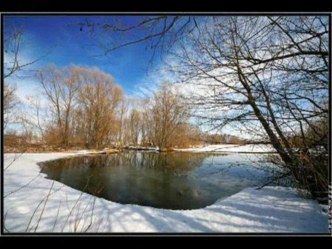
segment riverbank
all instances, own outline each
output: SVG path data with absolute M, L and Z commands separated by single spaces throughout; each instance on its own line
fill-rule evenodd
M 44 178 L 39 169 L 38 162 L 77 155 L 77 153 L 36 153 L 32 154 L 4 154 L 4 218 L 4 232 L 211 232 L 223 233 L 228 232 L 304 233 L 328 233 L 328 215 L 316 201 L 299 196 L 295 189 L 281 187 L 265 187 L 260 190 L 249 188 L 245 189 L 234 195 L 219 201 L 205 208 L 194 210 L 169 210 L 133 205 L 123 205 L 80 192 L 61 183 Z
M 276 153 L 276 150 L 271 146 L 273 145 L 261 144 L 249 144 L 245 145 L 229 144 L 218 144 L 216 145 L 209 145 L 196 147 L 180 149 L 175 149 L 176 151 L 191 152 L 207 152 L 226 153 Z
M 90 154 L 101 154 L 114 153 L 123 150 L 148 151 L 164 152 L 180 151 L 187 152 L 209 152 L 232 153 L 276 153 L 275 149 L 271 145 L 261 144 L 249 144 L 245 145 L 231 144 L 219 144 L 215 145 L 204 145 L 195 147 L 185 148 L 174 148 L 164 149 L 160 151 L 158 147 L 131 146 L 128 146 L 116 148 L 92 149 L 88 149 L 77 147 L 73 147 L 65 148 L 43 145 L 28 145 L 23 148 L 15 147 L 11 147 L 5 146 L 4 150 L 6 154 L 7 153 L 53 153 L 53 152 Z

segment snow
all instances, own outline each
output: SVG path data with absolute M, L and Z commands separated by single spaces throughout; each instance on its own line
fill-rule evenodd
M 209 145 L 205 146 L 197 147 L 182 149 L 176 149 L 177 151 L 196 152 L 216 152 L 235 153 L 276 153 L 276 150 L 271 146 L 273 145 L 259 144 L 249 144 L 245 145 L 229 144 L 220 144 L 216 145 Z
M 218 232 L 222 233 L 229 232 L 270 232 L 277 233 L 282 232 L 293 233 L 328 233 L 328 215 L 316 201 L 302 197 L 293 189 L 282 187 L 266 187 L 260 190 L 252 188 L 247 188 L 236 194 L 225 199 L 221 199 L 212 205 L 201 209 L 191 210 L 169 210 L 133 205 L 123 205 L 90 195 L 71 188 L 61 183 L 44 178 L 44 175 L 39 173 L 39 166 L 35 163 L 75 155 L 75 153 L 46 153 L 42 154 L 25 154 L 17 156 L 10 154 L 4 154 L 4 231 L 11 232 Z
M 155 146 L 157 147 L 146 146 L 148 147 L 142 146 L 129 146 L 126 148 L 136 150 L 141 150 L 154 151 L 158 151 L 159 149 L 159 147 Z

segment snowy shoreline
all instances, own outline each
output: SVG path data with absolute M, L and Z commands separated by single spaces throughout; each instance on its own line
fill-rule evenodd
M 245 145 L 227 144 L 220 144 L 216 145 L 209 145 L 198 147 L 189 148 L 181 149 L 175 149 L 176 151 L 189 152 L 209 152 L 228 153 L 276 153 L 276 150 L 271 146 L 273 145 L 259 144 L 249 144 Z
M 321 206 L 316 201 L 300 197 L 294 189 L 282 187 L 266 187 L 260 190 L 249 188 L 245 189 L 234 195 L 218 201 L 214 204 L 201 209 L 191 210 L 169 210 L 133 205 L 123 205 L 90 195 L 69 187 L 61 183 L 44 178 L 37 163 L 39 162 L 71 156 L 79 155 L 79 153 L 29 153 L 21 155 L 17 154 L 4 154 L 4 197 L 3 201 L 4 207 L 4 232 L 211 232 L 223 233 L 230 232 L 304 233 L 328 233 L 328 215 L 322 211 Z M 217 149 L 213 145 L 209 148 Z M 229 146 L 228 151 L 233 149 Z

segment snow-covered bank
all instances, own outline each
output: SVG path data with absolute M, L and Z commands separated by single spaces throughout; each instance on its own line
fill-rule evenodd
M 106 148 L 102 150 L 80 150 L 76 152 L 76 154 L 81 155 L 86 155 L 103 154 L 108 154 L 117 153 L 121 151 L 117 149 L 112 149 Z
M 75 153 L 47 153 L 43 154 L 24 154 L 19 157 L 7 168 L 14 158 L 14 154 L 4 154 L 4 230 L 11 232 L 76 232 L 203 232 L 280 232 L 313 233 L 328 233 L 328 218 L 326 213 L 322 212 L 321 206 L 315 201 L 300 197 L 293 189 L 281 187 L 266 187 L 260 190 L 249 188 L 205 208 L 194 210 L 168 210 L 132 205 L 122 205 L 86 194 L 66 186 L 61 183 L 46 179 L 39 172 L 39 166 L 35 163 L 73 155 Z
M 219 144 L 217 145 L 209 145 L 200 147 L 196 147 L 183 149 L 176 149 L 176 151 L 197 152 L 213 152 L 238 153 L 276 153 L 276 151 L 271 145 L 261 144 L 250 144 L 246 145 L 226 144 Z

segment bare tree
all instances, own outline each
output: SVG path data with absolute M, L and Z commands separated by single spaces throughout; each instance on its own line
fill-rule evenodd
M 18 106 L 22 107 L 22 103 L 16 93 L 16 87 L 12 85 L 12 80 L 24 76 L 20 73 L 43 58 L 47 53 L 38 57 L 32 58 L 33 59 L 24 57 L 24 53 L 26 42 L 23 26 L 16 25 L 10 26 L 5 24 L 3 36 L 4 37 L 3 50 L 3 69 L 4 91 L 3 99 L 4 101 L 4 118 L 3 122 L 7 138 L 10 137 L 16 137 L 17 143 L 9 150 L 24 152 L 29 148 L 26 146 L 30 145 L 31 141 L 35 141 L 36 137 L 34 133 L 31 129 L 32 128 L 38 127 L 39 122 L 37 124 L 28 115 L 17 108 Z M 13 136 L 11 129 L 16 129 L 17 133 Z M 11 126 L 7 130 L 9 123 L 16 126 Z M 9 138 L 4 142 L 8 145 Z M 39 110 L 37 110 L 37 115 L 39 115 Z
M 142 120 L 142 113 L 136 109 L 134 109 L 136 108 L 132 109 L 127 120 L 127 142 L 131 145 L 138 145 L 140 141 L 139 140 L 141 136 L 141 130 L 142 124 L 141 126 Z
M 74 144 L 82 146 L 95 147 L 107 146 L 116 141 L 121 128 L 121 115 L 120 104 L 123 99 L 123 94 L 122 89 L 115 84 L 112 77 L 104 73 L 97 69 L 84 68 L 73 66 L 67 68 L 59 69 L 51 65 L 39 71 L 37 77 L 40 83 L 49 103 L 50 113 L 52 113 L 52 121 L 42 125 L 39 122 L 40 107 L 35 105 L 37 113 L 38 128 L 43 134 L 46 142 L 60 145 L 62 147 L 67 147 Z
M 122 89 L 115 84 L 113 78 L 97 69 L 80 69 L 81 86 L 78 93 L 78 103 L 77 114 L 80 129 L 84 138 L 85 145 L 89 147 L 99 147 L 109 145 L 117 139 L 119 128 L 119 111 L 120 104 L 123 98 L 123 94 Z
M 153 127 L 153 120 L 151 115 L 151 112 L 149 111 L 151 107 L 150 105 L 151 101 L 150 97 L 148 97 L 143 99 L 142 98 L 140 105 L 142 107 L 141 118 L 142 118 L 141 123 L 141 134 L 142 138 L 141 140 L 141 144 L 145 146 L 150 146 L 154 145 L 153 138 L 153 133 L 154 135 L 153 129 L 150 128 Z
M 154 94 L 152 101 L 152 108 L 148 111 L 149 113 L 152 127 L 149 128 L 152 130 L 152 140 L 154 144 L 158 146 L 161 151 L 169 149 L 172 145 L 172 135 L 174 135 L 177 128 L 188 119 L 189 114 L 189 110 L 187 105 L 183 102 L 179 95 L 172 88 L 170 84 L 164 83 L 160 87 Z
M 37 62 L 47 55 L 49 53 L 45 53 L 45 54 L 30 60 L 25 60 L 22 56 L 22 52 L 24 45 L 26 42 L 24 39 L 24 30 L 23 25 L 17 25 L 11 26 L 5 25 L 4 30 L 4 71 L 3 78 L 5 79 L 16 74 L 21 71 L 28 67 Z
M 6 128 L 8 123 L 10 122 L 12 118 L 12 114 L 13 110 L 18 102 L 17 98 L 15 94 L 16 88 L 13 86 L 9 86 L 8 84 L 4 84 L 3 91 L 3 116 L 4 120 L 3 121 L 4 125 L 4 129 Z
M 4 56 L 3 73 L 4 85 L 3 94 L 4 104 L 3 108 L 4 116 L 4 128 L 6 128 L 8 123 L 14 120 L 13 111 L 15 107 L 19 102 L 19 101 L 15 93 L 17 88 L 9 83 L 8 79 L 12 76 L 17 75 L 18 72 L 27 67 L 37 62 L 40 58 L 28 61 L 23 61 L 22 56 L 23 37 L 24 31 L 21 26 L 14 26 L 10 27 L 6 26 L 4 30 L 4 44 L 3 51 Z
M 78 68 L 74 67 L 68 68 L 61 70 L 56 68 L 55 66 L 51 65 L 39 71 L 37 75 L 38 80 L 41 85 L 48 100 L 49 100 L 51 113 L 52 113 L 55 120 L 55 127 L 53 124 L 53 130 L 59 142 L 63 146 L 68 146 L 71 129 L 70 127 L 74 103 L 74 99 L 76 95 L 79 86 L 78 81 Z
M 127 142 L 126 133 L 126 125 L 127 121 L 126 116 L 128 112 L 128 99 L 124 97 L 120 104 L 119 111 L 118 130 L 118 135 L 116 139 L 117 143 L 116 146 L 122 146 Z
M 205 87 L 204 94 L 196 94 L 196 98 L 190 97 L 201 110 L 201 117 L 211 120 L 220 127 L 236 122 L 243 126 L 258 125 L 259 132 L 263 131 L 279 154 L 285 164 L 285 168 L 302 187 L 309 188 L 313 195 L 327 195 L 328 177 L 327 178 L 328 167 L 325 161 L 315 160 L 316 156 L 310 155 L 306 132 L 316 120 L 327 116 L 328 110 L 325 105 L 328 95 L 328 18 L 321 16 L 304 16 L 302 17 L 229 17 L 213 18 L 208 23 L 197 26 L 197 32 L 189 37 L 185 45 L 181 45 L 181 53 L 176 54 L 182 69 L 178 70 L 183 81 L 193 85 Z M 300 136 L 303 142 L 301 147 L 296 148 L 290 144 L 289 137 Z M 326 149 L 323 154 L 328 155 Z
M 97 22 L 88 18 L 83 22 L 78 23 L 78 27 L 81 31 L 89 33 L 94 39 L 100 34 L 103 39 L 98 41 L 98 45 L 102 50 L 104 54 L 108 54 L 115 50 L 123 48 L 141 43 L 145 44 L 147 49 L 151 49 L 153 51 L 150 63 L 151 63 L 157 54 L 161 55 L 165 52 L 168 52 L 183 36 L 185 34 L 193 32 L 197 24 L 196 20 L 204 19 L 204 17 L 192 16 L 164 16 L 138 16 L 134 18 L 138 21 L 134 22 L 122 23 L 111 17 L 105 22 Z M 104 34 L 110 34 L 110 40 Z
M 44 112 L 47 110 L 43 110 L 41 102 L 42 101 L 38 98 L 33 97 L 35 96 L 29 96 L 28 95 L 27 100 L 31 109 L 34 110 L 34 116 L 32 116 L 33 119 L 31 121 L 31 117 L 29 122 L 32 125 L 31 130 L 36 130 L 36 134 L 37 133 L 39 138 L 43 139 L 45 136 L 45 128 L 44 126 L 47 121 L 46 117 L 44 117 L 48 115 Z

